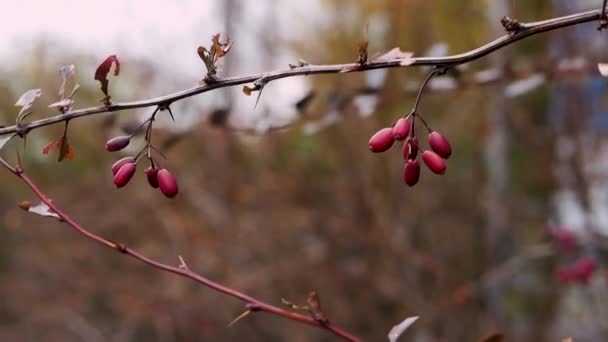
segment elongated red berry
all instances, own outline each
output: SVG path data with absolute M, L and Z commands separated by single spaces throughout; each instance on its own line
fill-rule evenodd
M 413 159 L 415 160 L 408 160 L 405 165 L 404 167 L 403 176 L 404 181 L 409 187 L 416 185 L 419 180 L 420 176 L 420 165 L 418 161 L 418 160 Z
M 409 134 L 411 125 L 409 121 L 404 118 L 400 118 L 395 124 L 393 127 L 393 135 L 394 139 L 399 140 L 404 140 L 408 135 Z
M 439 175 L 444 174 L 447 167 L 445 160 L 436 153 L 432 151 L 427 150 L 422 153 L 422 158 L 424 162 L 431 171 Z
M 418 140 L 417 136 L 412 138 L 407 139 L 405 145 L 404 143 L 402 154 L 403 152 L 403 159 L 407 161 L 407 160 L 412 159 L 416 159 L 418 152 Z
M 130 142 L 130 137 L 128 136 L 118 136 L 107 141 L 106 144 L 106 150 L 111 152 L 120 150 L 126 147 Z
M 118 171 L 115 175 L 113 181 L 117 188 L 120 188 L 125 186 L 130 180 L 134 174 L 136 169 L 136 164 L 134 163 L 126 163 L 120 167 Z
M 117 161 L 113 164 L 111 168 L 113 175 L 117 175 L 116 174 L 120 168 L 122 166 L 127 163 L 134 163 L 135 161 L 136 160 L 132 157 L 126 157 Z
M 383 128 L 378 131 L 370 138 L 369 143 L 369 149 L 373 152 L 379 153 L 387 150 L 393 145 L 394 141 L 393 132 L 393 128 L 387 127 L 388 128 Z
M 157 176 L 158 183 L 161 191 L 166 197 L 172 198 L 176 196 L 178 192 L 178 186 L 177 182 L 175 178 L 167 169 L 162 169 L 158 171 Z
M 159 186 L 158 179 L 158 175 L 159 169 L 155 167 L 149 166 L 145 171 L 149 185 L 154 188 L 158 188 Z
M 428 142 L 431 149 L 441 157 L 447 160 L 451 156 L 452 150 L 450 145 L 447 139 L 439 133 L 434 131 L 429 134 L 428 138 Z

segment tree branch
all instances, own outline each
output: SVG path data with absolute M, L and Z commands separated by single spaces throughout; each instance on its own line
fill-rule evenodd
M 339 73 L 345 70 L 352 72 L 360 72 L 377 69 L 417 66 L 437 66 L 447 68 L 466 63 L 483 57 L 497 50 L 530 36 L 574 25 L 601 20 L 605 9 L 599 9 L 535 22 L 518 24 L 518 30 L 511 32 L 476 49 L 460 54 L 442 57 L 412 57 L 408 65 L 402 65 L 402 59 L 384 60 L 373 60 L 364 64 L 354 63 L 327 65 L 315 65 L 305 64 L 287 69 L 244 76 L 216 79 L 211 83 L 167 95 L 144 100 L 111 104 L 107 106 L 100 106 L 74 110 L 61 114 L 34 121 L 27 124 L 9 126 L 0 128 L 0 135 L 15 133 L 25 134 L 34 129 L 77 118 L 101 113 L 114 112 L 130 109 L 158 106 L 166 109 L 171 103 L 216 89 L 251 83 L 261 84 L 265 85 L 274 80 L 296 76 Z
M 49 207 L 50 211 L 56 213 L 59 217 L 60 221 L 64 222 L 76 231 L 87 238 L 107 247 L 129 256 L 143 263 L 158 269 L 178 275 L 192 280 L 211 289 L 229 296 L 236 298 L 245 303 L 246 310 L 250 312 L 265 312 L 294 321 L 316 327 L 320 329 L 328 331 L 346 341 L 355 342 L 360 342 L 361 340 L 332 323 L 328 320 L 319 320 L 313 317 L 280 308 L 226 286 L 213 281 L 191 270 L 180 256 L 180 265 L 176 266 L 165 264 L 149 258 L 143 255 L 121 243 L 111 241 L 95 234 L 80 225 L 53 203 L 25 173 L 21 167 L 14 167 L 9 164 L 2 158 L 0 158 L 0 164 L 6 168 L 12 173 L 23 181 L 40 200 Z

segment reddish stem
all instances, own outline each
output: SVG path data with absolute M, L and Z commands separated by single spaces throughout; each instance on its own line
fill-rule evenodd
M 13 167 L 0 158 L 1 164 L 18 177 L 33 191 L 36 196 L 54 212 L 58 215 L 60 219 L 79 233 L 92 240 L 98 243 L 122 253 L 153 267 L 188 278 L 214 290 L 236 298 L 246 303 L 246 308 L 252 312 L 260 311 L 273 314 L 288 319 L 319 328 L 330 332 L 346 341 L 355 342 L 360 342 L 361 340 L 332 323 L 328 321 L 319 321 L 309 316 L 283 309 L 238 291 L 234 289 L 215 282 L 199 274 L 192 271 L 183 265 L 179 266 L 174 266 L 162 263 L 149 258 L 122 244 L 113 242 L 95 234 L 89 231 L 76 222 L 69 216 L 55 205 L 24 172 L 22 169 Z

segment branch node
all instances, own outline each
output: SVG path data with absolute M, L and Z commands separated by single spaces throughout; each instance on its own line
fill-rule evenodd
M 115 242 L 111 242 L 114 244 L 116 250 L 121 253 L 126 254 L 128 253 L 128 249 L 126 245 L 122 243 Z
M 507 17 L 509 16 L 504 16 L 500 21 L 505 30 L 509 33 L 517 33 L 521 31 L 525 28 L 519 21 L 513 18 Z

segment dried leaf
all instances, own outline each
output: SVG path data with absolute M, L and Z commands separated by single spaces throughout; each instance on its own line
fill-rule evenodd
M 401 51 L 400 47 L 395 47 L 389 51 L 375 58 L 374 61 L 379 62 L 400 61 L 400 65 L 405 66 L 413 64 L 413 52 L 407 52 Z
M 120 64 L 118 59 L 116 55 L 111 55 L 104 60 L 98 67 L 96 70 L 94 79 L 101 82 L 101 89 L 104 94 L 108 97 L 108 86 L 109 80 L 108 82 L 107 76 L 113 64 L 115 64 L 115 68 L 114 75 L 118 76 L 120 72 Z
M 73 100 L 69 98 L 65 98 L 65 99 L 59 101 L 51 104 L 47 107 L 50 108 L 56 108 L 60 107 L 67 108 L 71 107 L 74 103 L 74 100 Z
M 368 48 L 369 42 L 366 40 L 361 40 L 358 45 L 358 56 L 357 63 L 361 64 L 365 64 L 367 62 L 368 58 Z
M 65 159 L 72 160 L 75 156 L 75 151 L 68 142 L 67 135 L 64 135 L 61 139 L 60 147 L 59 151 L 58 162 L 60 162 L 64 160 Z
M 65 90 L 65 86 L 69 77 L 73 76 L 76 72 L 76 67 L 72 64 L 70 65 L 63 66 L 59 69 L 59 73 L 62 79 L 61 85 L 60 85 L 58 93 L 59 97 L 63 98 L 64 96 Z
M 67 79 L 72 76 L 75 75 L 76 71 L 76 68 L 74 64 L 69 64 L 71 65 L 68 65 L 60 67 L 59 72 L 62 79 Z
M 250 96 L 253 90 L 254 89 L 250 87 L 245 85 L 244 87 L 243 85 L 243 93 L 248 96 Z
M 213 36 L 212 35 L 212 40 L 215 53 L 215 54 L 217 58 L 221 58 L 225 56 L 229 51 L 232 45 L 232 41 L 228 35 L 226 42 L 222 43 L 219 41 L 220 37 L 219 33 Z
M 65 159 L 72 160 L 76 154 L 74 149 L 72 148 L 67 139 L 67 136 L 62 136 L 61 138 L 53 140 L 46 145 L 42 150 L 43 154 L 48 155 L 52 150 L 59 149 L 58 162 L 60 162 Z
M 608 63 L 599 63 L 598 65 L 598 69 L 601 75 L 608 77 Z
M 53 140 L 48 143 L 42 150 L 43 154 L 48 155 L 50 152 L 51 151 L 59 147 L 61 143 L 59 139 L 55 140 Z
M 30 108 L 35 100 L 39 97 L 41 96 L 41 89 L 30 89 L 21 95 L 21 96 L 15 104 L 15 106 L 21 106 L 22 108 L 20 112 L 20 115 L 26 110 Z
M 45 217 L 50 217 L 55 218 L 59 220 L 61 220 L 60 216 L 56 213 L 51 210 L 45 203 L 42 202 L 35 206 L 30 206 L 27 210 L 28 212 L 36 214 Z M 22 207 L 20 202 L 20 207 L 24 209 L 23 205 Z
M 397 325 L 393 326 L 388 335 L 388 338 L 390 342 L 396 342 L 401 335 L 411 326 L 417 321 L 419 317 L 417 316 L 412 316 L 414 317 L 409 317 L 407 318 Z
M 8 134 L 10 135 L 0 136 L 0 150 L 16 135 L 14 134 Z

